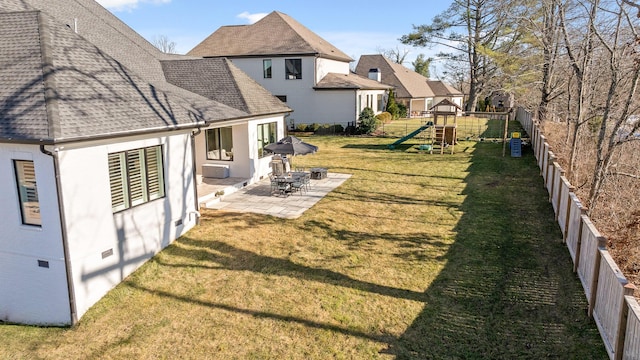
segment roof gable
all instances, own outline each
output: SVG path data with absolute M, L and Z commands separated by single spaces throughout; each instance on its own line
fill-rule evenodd
M 439 80 L 430 80 L 418 73 L 407 68 L 400 64 L 394 63 L 382 55 L 378 54 L 374 55 L 364 55 L 360 57 L 356 69 L 356 73 L 363 76 L 367 76 L 370 68 L 380 68 L 381 74 L 382 82 L 396 87 L 396 96 L 399 98 L 425 98 L 437 96 L 462 96 L 461 92 Z
M 347 62 L 354 61 L 350 57 L 286 14 L 274 11 L 257 22 L 251 25 L 223 26 L 210 35 L 187 54 L 192 56 L 215 57 L 225 56 L 230 57 L 253 56 L 298 55 L 315 55 Z
M 260 115 L 289 112 L 292 110 L 225 58 L 207 58 L 205 59 L 169 60 L 161 62 L 163 67 L 167 81 L 188 90 L 253 115 Z

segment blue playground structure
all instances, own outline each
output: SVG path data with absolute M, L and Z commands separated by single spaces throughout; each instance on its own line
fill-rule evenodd
M 423 125 L 419 128 L 407 135 L 399 139 L 393 143 L 388 145 L 389 150 L 390 149 L 395 149 L 395 145 L 396 146 L 414 137 L 423 131 L 434 125 L 433 121 L 429 121 Z

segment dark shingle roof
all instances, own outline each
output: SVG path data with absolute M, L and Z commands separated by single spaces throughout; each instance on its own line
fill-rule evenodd
M 225 26 L 221 27 L 191 50 L 187 55 L 211 57 L 273 56 L 278 55 L 314 55 L 349 62 L 354 61 L 350 57 L 286 14 L 274 11 L 259 21 L 251 25 Z
M 42 61 L 40 50 L 40 43 L 32 40 L 39 33 L 38 12 L 17 12 L 9 14 L 0 14 L 0 40 L 1 44 L 0 69 L 0 135 L 11 138 L 39 138 L 48 137 L 49 130 L 46 111 L 44 91 Z
M 333 73 L 328 73 L 313 89 L 351 89 L 374 90 L 389 89 L 393 87 L 352 73 L 347 74 Z
M 0 82 L 2 90 L 0 98 L 0 122 L 1 138 L 16 141 L 61 142 L 87 138 L 114 136 L 152 130 L 164 130 L 184 126 L 192 126 L 208 118 L 219 118 L 219 113 L 239 117 L 247 114 L 193 94 L 187 98 L 175 95 L 142 79 L 128 68 L 82 38 L 71 30 L 38 11 L 0 13 L 0 47 L 9 55 L 2 58 L 3 65 L 0 69 Z
M 247 105 L 233 107 L 174 85 L 166 81 L 160 60 L 190 57 L 163 54 L 105 9 L 92 0 L 0 0 L 0 122 L 0 141 L 44 142 L 49 143 L 103 137 L 111 137 L 150 131 L 162 131 L 184 126 L 192 127 L 202 122 L 212 122 L 251 117 L 245 110 Z M 78 34 L 75 30 L 75 17 L 78 21 Z
M 292 110 L 225 58 L 209 58 L 205 59 L 171 60 L 161 61 L 167 81 L 185 89 L 234 108 L 239 109 L 253 115 L 261 115 L 288 112 Z
M 462 93 L 438 80 L 431 80 L 399 64 L 393 62 L 378 53 L 375 55 L 362 55 L 360 58 L 356 67 L 356 73 L 362 76 L 368 76 L 369 69 L 378 68 L 381 72 L 381 82 L 392 85 L 396 88 L 396 98 L 424 98 L 438 96 L 443 96 L 462 95 Z

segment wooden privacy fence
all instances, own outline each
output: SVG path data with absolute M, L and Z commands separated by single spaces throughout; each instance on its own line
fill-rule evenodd
M 588 303 L 588 314 L 593 317 L 603 340 L 610 359 L 640 359 L 640 306 L 633 295 L 635 287 L 626 279 L 606 248 L 606 239 L 600 234 L 586 214 L 586 209 L 574 192 L 574 188 L 565 177 L 565 173 L 558 163 L 537 122 L 530 113 L 520 107 L 515 116 L 531 138 L 531 144 L 555 213 L 562 235 L 574 265 L 574 269 L 582 284 Z

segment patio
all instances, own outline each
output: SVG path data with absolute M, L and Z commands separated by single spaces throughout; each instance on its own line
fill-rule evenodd
M 294 219 L 299 217 L 327 194 L 339 186 L 351 176 L 350 174 L 328 173 L 326 178 L 316 180 L 312 179 L 310 189 L 306 192 L 292 194 L 286 197 L 272 195 L 269 177 L 247 186 L 247 180 L 239 178 L 213 179 L 206 178 L 198 187 L 199 204 L 204 208 L 236 212 L 247 212 L 263 214 L 283 218 Z M 215 196 L 215 192 L 225 191 L 223 195 Z

